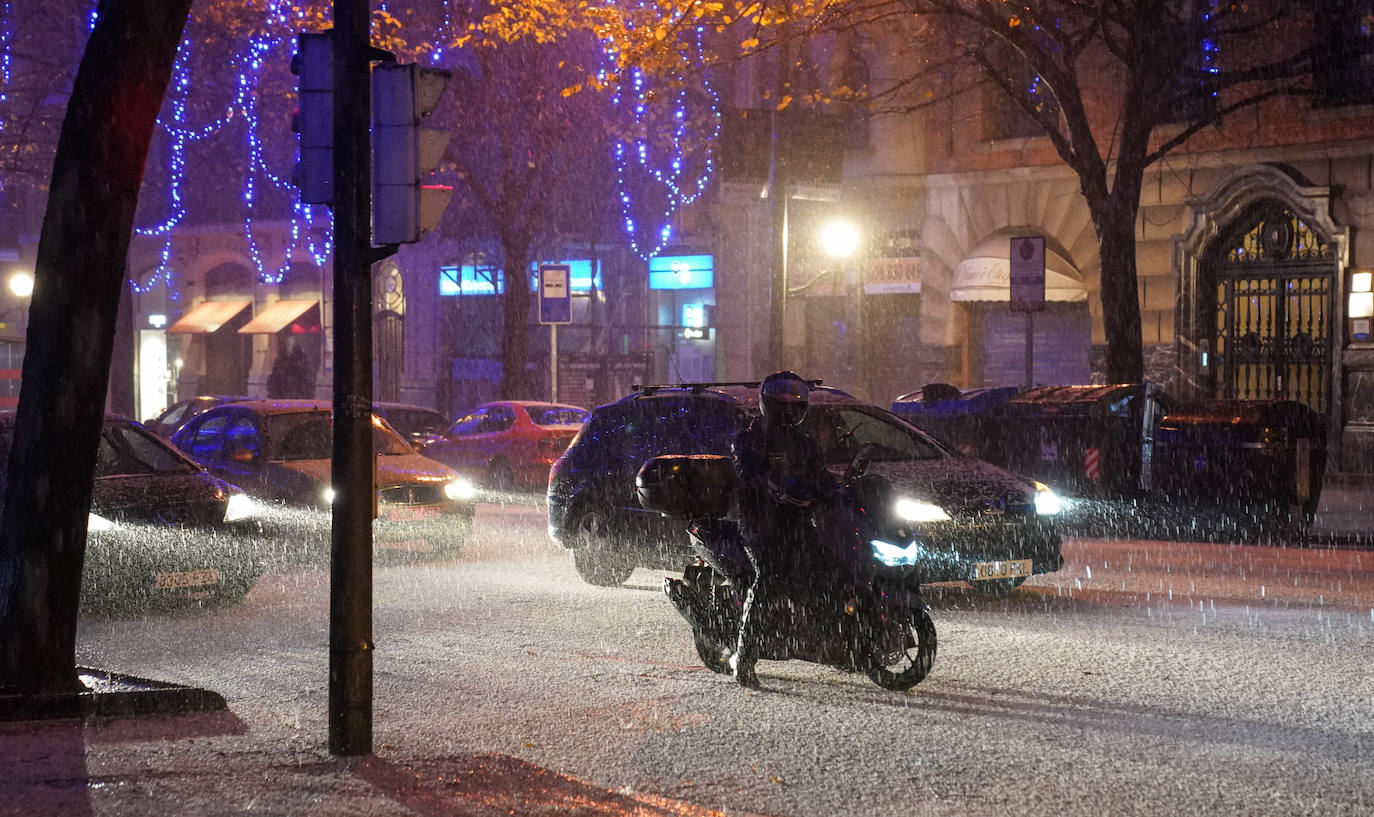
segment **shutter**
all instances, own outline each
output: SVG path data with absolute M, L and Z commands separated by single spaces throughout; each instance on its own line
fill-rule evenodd
M 1034 379 L 1036 384 L 1057 385 L 1086 384 L 1090 382 L 1091 317 L 1085 304 L 1048 305 L 1045 311 L 1034 313 Z M 975 378 L 977 387 L 1024 386 L 1025 313 L 1014 313 L 1005 305 L 984 305 L 979 311 L 979 350 L 980 370 Z

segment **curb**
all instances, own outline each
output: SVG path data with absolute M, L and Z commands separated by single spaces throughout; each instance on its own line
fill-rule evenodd
M 212 691 L 86 667 L 77 667 L 78 677 L 86 687 L 85 691 L 45 694 L 0 694 L 0 722 L 79 718 L 117 718 L 141 715 L 167 715 L 226 710 L 228 705 L 223 697 Z

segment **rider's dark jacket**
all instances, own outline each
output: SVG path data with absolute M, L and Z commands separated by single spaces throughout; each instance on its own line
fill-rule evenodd
M 769 424 L 758 417 L 735 436 L 732 446 L 732 456 L 739 481 L 739 520 L 746 547 L 772 578 L 794 573 L 815 549 L 815 532 L 810 522 L 810 509 L 780 501 L 778 487 L 786 484 L 786 493 L 798 497 L 808 497 L 819 503 L 830 501 L 835 480 L 824 468 L 821 454 L 812 438 L 800 428 Z

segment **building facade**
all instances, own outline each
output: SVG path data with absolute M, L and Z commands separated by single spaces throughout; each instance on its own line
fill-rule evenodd
M 825 281 L 807 288 L 789 285 L 784 363 L 883 404 L 932 382 L 966 387 L 1024 385 L 1028 368 L 1036 385 L 1103 382 L 1105 349 L 1098 236 L 1078 179 L 1033 124 L 1006 112 L 1010 101 L 994 88 L 864 122 L 861 140 L 844 145 L 842 178 L 807 198 L 800 217 L 789 222 L 789 281 Z M 1374 264 L 1374 107 L 1361 92 L 1339 98 L 1278 97 L 1209 127 L 1147 169 L 1135 233 L 1146 379 L 1180 400 L 1219 398 L 1297 400 L 1327 417 L 1330 467 L 1345 473 L 1370 473 L 1374 462 L 1374 345 L 1370 340 L 1370 279 Z M 757 184 L 723 185 L 717 200 L 720 252 L 745 280 L 720 278 L 726 293 L 717 314 L 725 350 L 719 369 L 725 380 L 755 376 L 770 364 L 766 350 L 773 249 L 767 191 Z M 1009 250 L 1015 236 L 1043 236 L 1046 249 L 1045 309 L 1030 315 L 1011 310 Z M 805 246 L 824 219 L 843 216 L 869 235 L 865 252 L 836 266 Z M 871 48 L 874 78 L 901 76 L 901 66 L 882 65 L 900 46 Z M 1158 128 L 1157 140 L 1178 132 L 1182 124 Z M 1027 321 L 1033 340 L 1031 366 L 1026 362 Z

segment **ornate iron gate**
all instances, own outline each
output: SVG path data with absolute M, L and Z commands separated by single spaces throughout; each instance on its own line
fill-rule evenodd
M 1250 210 L 1218 245 L 1211 267 L 1215 296 L 1213 391 L 1215 397 L 1234 399 L 1288 399 L 1298 401 L 1323 414 L 1329 410 L 1332 343 L 1330 327 L 1335 269 L 1334 254 L 1327 240 L 1289 210 L 1272 202 Z

